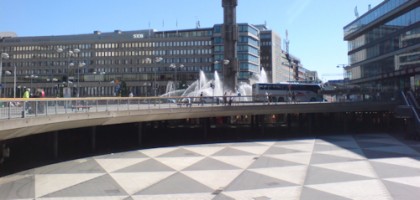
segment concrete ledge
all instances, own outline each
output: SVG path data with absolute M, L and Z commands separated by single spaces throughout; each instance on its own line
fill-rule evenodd
M 306 103 L 301 104 L 259 105 L 227 106 L 174 108 L 120 111 L 90 112 L 79 112 L 48 116 L 41 116 L 34 118 L 21 118 L 5 120 L 0 120 L 0 141 L 20 137 L 36 134 L 54 131 L 85 127 L 106 125 L 153 121 L 182 119 L 191 118 L 200 118 L 224 116 L 247 115 L 260 115 L 271 114 L 294 113 L 320 113 L 343 112 L 373 112 L 386 111 L 393 112 L 397 105 L 390 103 Z

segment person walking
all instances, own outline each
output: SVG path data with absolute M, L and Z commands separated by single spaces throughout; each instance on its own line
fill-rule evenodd
M 226 107 L 227 101 L 227 92 L 225 92 L 223 96 L 223 102 Z
M 23 98 L 28 99 L 30 98 L 30 95 L 29 88 L 27 89 L 26 90 L 23 94 Z
M 200 94 L 200 103 L 202 107 L 204 105 L 204 101 L 203 96 L 204 95 L 202 91 Z

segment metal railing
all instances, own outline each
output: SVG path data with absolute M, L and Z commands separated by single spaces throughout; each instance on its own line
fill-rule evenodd
M 297 102 L 287 98 L 283 101 L 272 101 L 277 98 L 268 98 L 263 95 L 258 96 L 211 96 L 199 97 L 195 96 L 187 97 L 107 97 L 85 98 L 31 98 L 27 99 L 17 98 L 6 98 L 0 99 L 0 120 L 4 120 L 18 118 L 28 118 L 42 116 L 47 116 L 67 114 L 76 114 L 94 112 L 123 111 L 148 110 L 165 109 L 179 109 L 205 107 L 230 106 L 278 105 L 295 103 L 298 104 L 307 104 L 330 103 L 332 102 Z M 251 101 L 257 99 L 262 101 Z

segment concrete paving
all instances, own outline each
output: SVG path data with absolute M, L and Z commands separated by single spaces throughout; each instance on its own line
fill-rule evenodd
M 146 199 L 187 199 L 220 200 L 243 199 L 257 200 L 284 199 L 398 199 L 406 200 L 417 199 L 420 195 L 420 143 L 399 140 L 388 134 L 365 134 L 363 135 L 342 135 L 272 141 L 265 141 L 241 143 L 228 143 L 148 149 L 100 156 L 60 163 L 30 170 L 0 178 L 0 199 Z

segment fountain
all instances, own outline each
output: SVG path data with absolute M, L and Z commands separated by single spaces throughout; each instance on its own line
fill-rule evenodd
M 250 78 L 249 83 L 244 82 L 240 82 L 236 92 L 228 91 L 223 91 L 223 84 L 217 71 L 214 72 L 214 80 L 208 80 L 204 72 L 200 70 L 199 79 L 191 84 L 188 88 L 185 89 L 175 90 L 174 83 L 171 81 L 168 82 L 166 89 L 166 93 L 160 96 L 163 97 L 179 96 L 183 97 L 185 96 L 194 97 L 198 97 L 202 92 L 204 96 L 223 96 L 225 92 L 229 95 L 233 95 L 235 96 L 240 93 L 241 96 L 245 96 L 240 100 L 247 101 L 251 101 L 250 97 L 244 97 L 252 95 L 252 83 L 267 83 L 268 81 L 267 75 L 263 67 L 260 73 L 261 74 L 257 74 Z M 213 88 L 211 87 L 213 83 Z

